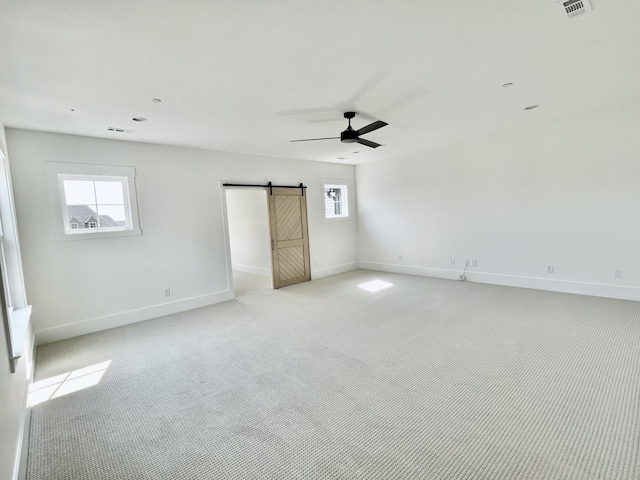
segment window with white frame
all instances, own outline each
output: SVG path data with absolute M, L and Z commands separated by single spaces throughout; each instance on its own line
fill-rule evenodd
M 135 169 L 131 167 L 53 163 L 49 165 L 57 181 L 57 202 L 60 206 L 57 216 L 55 234 L 57 239 L 73 239 L 133 235 L 141 235 L 138 221 L 135 186 Z
M 58 178 L 60 183 L 65 233 L 81 234 L 88 229 L 102 231 L 131 230 L 131 219 L 129 203 L 128 183 L 126 177 L 92 176 L 84 176 L 59 174 Z
M 339 218 L 345 218 L 349 216 L 348 194 L 347 185 L 331 184 L 324 184 L 324 210 L 326 219 Z

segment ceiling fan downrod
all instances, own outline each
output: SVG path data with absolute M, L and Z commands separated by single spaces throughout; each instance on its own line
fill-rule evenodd
M 341 143 L 356 143 L 359 137 L 359 133 L 352 128 L 350 123 L 351 119 L 355 117 L 356 113 L 351 111 L 347 111 L 349 112 L 344 112 L 344 116 L 348 121 L 348 126 L 346 130 L 341 133 Z

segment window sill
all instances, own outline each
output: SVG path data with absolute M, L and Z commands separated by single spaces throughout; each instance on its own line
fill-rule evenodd
M 54 236 L 55 241 L 66 241 L 83 240 L 99 238 L 111 238 L 115 237 L 138 236 L 142 235 L 142 230 L 138 228 L 128 230 L 96 231 L 88 232 L 68 233 Z
M 11 328 L 12 357 L 14 361 L 22 356 L 26 337 L 29 327 L 30 318 L 32 309 L 31 305 L 25 307 L 16 309 L 12 307 L 9 310 L 9 320 Z
M 324 222 L 333 222 L 346 221 L 350 220 L 350 217 L 348 216 L 342 216 L 340 217 L 325 217 L 323 218 Z

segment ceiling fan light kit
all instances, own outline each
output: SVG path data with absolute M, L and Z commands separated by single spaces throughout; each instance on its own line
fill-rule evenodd
M 340 137 L 328 137 L 308 139 L 292 140 L 290 142 L 314 141 L 319 140 L 337 139 L 339 138 L 342 143 L 359 143 L 372 148 L 376 148 L 382 145 L 359 137 L 362 135 L 368 133 L 388 125 L 387 123 L 379 120 L 372 123 L 358 130 L 354 130 L 351 126 L 351 119 L 356 116 L 356 112 L 348 111 L 344 113 L 344 118 L 348 119 L 349 123 L 347 129 L 340 133 Z

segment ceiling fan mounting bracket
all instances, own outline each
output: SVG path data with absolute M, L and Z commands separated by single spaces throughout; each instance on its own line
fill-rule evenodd
M 344 112 L 344 118 L 351 119 L 355 117 L 356 113 L 357 112 L 350 111 L 346 111 L 348 112 Z

